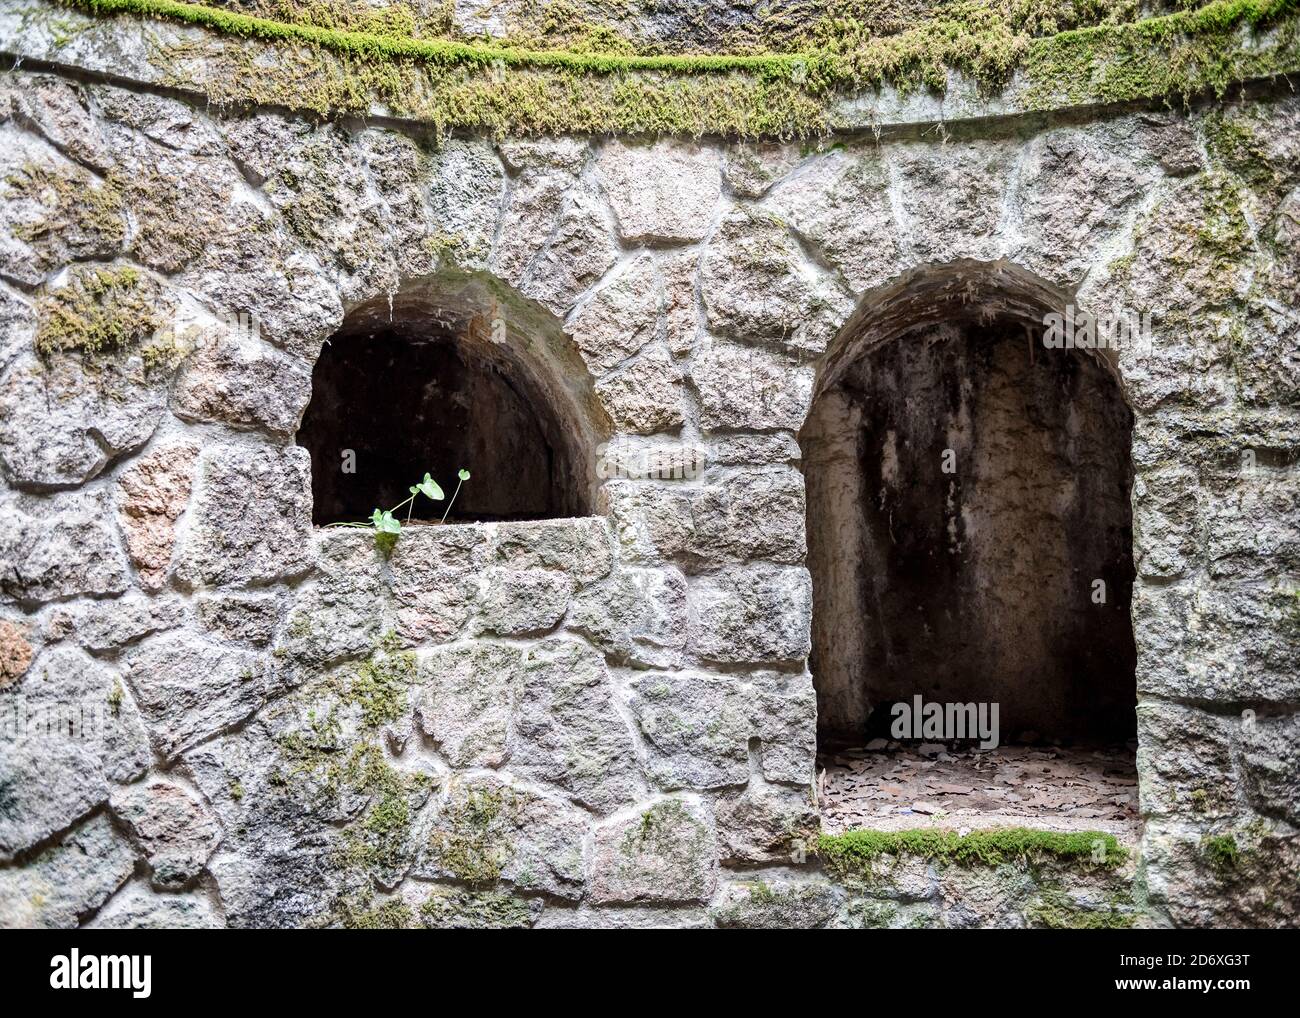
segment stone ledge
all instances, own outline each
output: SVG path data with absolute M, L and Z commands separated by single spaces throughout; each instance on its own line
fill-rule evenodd
M 1228 87 L 1300 70 L 1300 38 L 1294 0 L 1219 0 L 1204 7 L 1127 24 L 1078 29 L 1028 41 L 1019 64 L 1003 87 L 948 69 L 943 94 L 910 80 L 890 84 L 897 56 L 808 54 L 649 56 L 521 50 L 482 45 L 333 31 L 303 24 L 286 24 L 172 0 L 0 0 L 0 36 L 11 59 L 197 95 L 211 102 L 289 108 L 326 116 L 359 115 L 508 134 L 604 132 L 752 137 L 787 137 L 1016 116 L 1020 114 L 1224 93 Z

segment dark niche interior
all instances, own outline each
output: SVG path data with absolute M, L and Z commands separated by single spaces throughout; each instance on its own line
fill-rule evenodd
M 296 439 L 310 451 L 312 460 L 313 520 L 316 525 L 366 520 L 375 507 L 388 509 L 407 498 L 411 486 L 429 472 L 451 500 L 461 467 L 472 473 L 452 505 L 448 522 L 519 520 L 587 515 L 583 486 L 558 417 L 528 373 L 504 348 L 481 339 L 469 340 L 440 324 L 400 318 L 382 327 L 344 328 L 325 344 L 313 370 L 313 392 Z M 414 520 L 440 520 L 447 504 L 419 497 L 414 504 Z
M 1132 417 L 1109 370 L 1081 351 L 1050 350 L 1020 321 L 921 326 L 862 354 L 815 403 L 801 438 L 807 481 L 809 559 L 814 585 L 812 672 L 817 686 L 820 746 L 859 745 L 889 735 L 895 702 L 997 702 L 1002 743 L 1121 744 L 1135 733 L 1135 649 L 1129 614 L 1133 577 L 1130 496 Z

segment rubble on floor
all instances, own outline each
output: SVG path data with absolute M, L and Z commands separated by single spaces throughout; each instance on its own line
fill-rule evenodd
M 819 757 L 817 786 L 824 830 L 833 834 L 857 828 L 896 830 L 919 827 L 941 827 L 957 829 L 1015 826 L 1067 831 L 1088 829 L 1135 836 L 1138 826 L 1138 797 L 1134 750 L 1130 747 L 1069 747 L 1008 745 L 988 750 L 949 747 L 938 743 L 904 744 L 878 739 L 864 747 L 829 752 Z

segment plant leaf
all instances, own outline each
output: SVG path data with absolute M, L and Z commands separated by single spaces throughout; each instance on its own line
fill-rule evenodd
M 371 520 L 372 525 L 377 532 L 398 535 L 401 530 L 401 523 L 392 515 L 391 511 L 382 511 L 377 509 L 372 513 Z
M 461 482 L 466 481 L 470 479 L 471 475 L 469 471 L 463 468 L 458 471 L 458 477 Z
M 440 487 L 432 478 L 430 474 L 426 472 L 423 479 L 418 486 L 419 491 L 432 500 L 443 500 L 445 496 L 443 491 Z

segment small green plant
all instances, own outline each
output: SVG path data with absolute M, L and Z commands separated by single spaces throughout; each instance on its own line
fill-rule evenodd
M 427 471 L 423 478 L 418 484 L 409 487 L 409 497 L 388 510 L 374 509 L 368 522 L 346 522 L 331 524 L 331 526 L 372 528 L 377 546 L 386 554 L 392 550 L 401 534 L 403 522 L 395 515 L 406 507 L 405 523 L 409 524 L 416 500 L 421 493 L 432 501 L 444 501 L 445 493 Z M 470 478 L 470 472 L 462 468 L 458 472 L 458 483 L 451 499 L 448 503 L 440 522 L 445 522 L 462 484 Z

